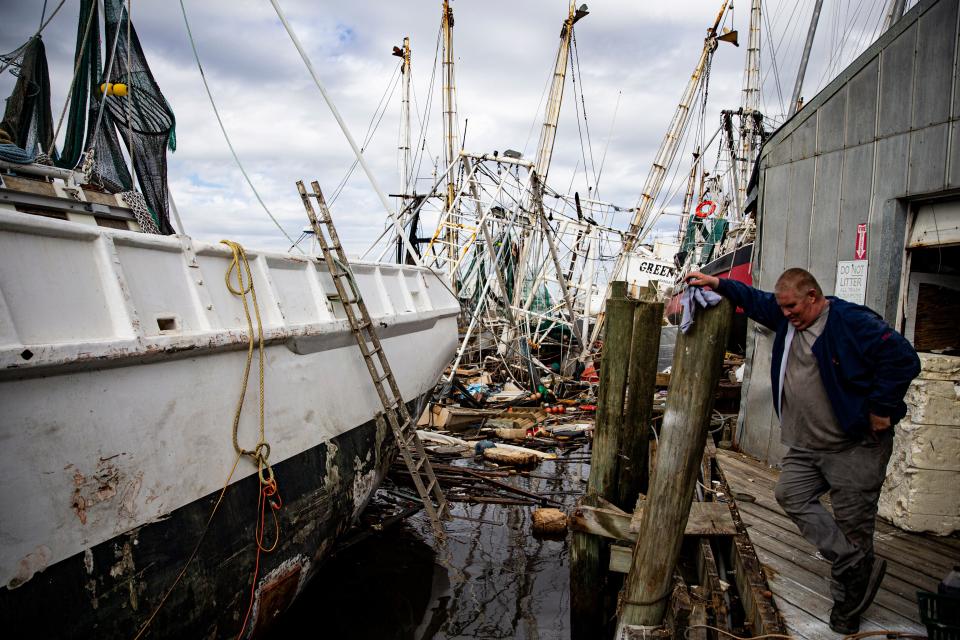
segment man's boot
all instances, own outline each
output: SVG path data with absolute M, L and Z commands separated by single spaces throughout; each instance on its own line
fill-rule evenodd
M 830 613 L 829 625 L 830 629 L 839 634 L 848 635 L 858 633 L 860 626 L 860 616 L 850 614 L 845 610 L 844 601 L 838 599 L 835 603 Z
M 840 581 L 844 588 L 849 607 L 848 614 L 858 616 L 864 612 L 874 600 L 884 577 L 886 568 L 886 560 L 877 558 L 871 553 L 841 574 Z

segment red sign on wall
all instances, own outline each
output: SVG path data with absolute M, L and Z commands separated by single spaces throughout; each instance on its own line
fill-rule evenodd
M 857 225 L 857 230 L 855 248 L 855 260 L 865 260 L 867 253 L 867 223 L 861 223 Z

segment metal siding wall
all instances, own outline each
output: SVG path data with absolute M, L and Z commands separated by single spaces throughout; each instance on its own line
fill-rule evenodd
M 956 64 L 958 54 L 957 47 L 957 37 L 955 34 L 954 41 L 955 48 L 954 53 L 953 89 L 953 98 L 951 116 L 955 119 L 960 117 L 960 65 Z M 958 18 L 958 25 L 960 25 L 960 18 Z
M 947 188 L 960 188 L 960 121 L 953 121 L 950 126 L 951 128 L 948 157 L 948 169 Z M 960 93 L 959 89 L 956 93 Z
M 919 18 L 918 25 L 916 68 L 920 71 L 915 78 L 913 128 L 920 128 L 946 121 L 949 115 L 952 97 L 949 90 L 953 74 L 954 53 L 957 17 L 957 2 L 953 0 L 942 0 Z
M 791 192 L 792 164 L 786 164 L 768 169 L 763 193 L 764 209 L 762 253 L 760 277 L 755 286 L 766 289 L 772 288 L 778 276 L 784 269 L 784 247 L 786 242 L 788 214 L 787 206 Z
M 852 260 L 854 256 L 857 224 L 869 222 L 873 177 L 873 167 L 874 143 L 845 149 L 842 175 L 838 251 L 837 260 Z M 879 237 L 873 239 L 879 242 Z
M 820 283 L 824 291 L 833 291 L 835 286 L 837 253 L 837 242 L 839 231 L 840 192 L 843 155 L 843 151 L 836 151 L 816 157 L 816 182 L 814 192 L 814 205 L 810 230 L 809 269 Z
M 883 50 L 880 63 L 881 72 L 878 135 L 883 136 L 908 130 L 911 120 L 913 85 L 914 74 L 913 69 L 917 27 L 915 23 L 899 35 L 896 40 Z
M 889 307 L 886 298 L 897 290 L 897 283 L 891 284 L 892 274 L 896 273 L 898 279 L 902 262 L 902 253 L 889 250 L 903 237 L 905 220 L 895 199 L 906 191 L 908 165 L 904 161 L 908 154 L 909 134 L 902 134 L 877 141 L 876 163 L 871 221 L 868 238 L 868 249 L 869 271 L 865 303 L 891 322 L 895 321 L 896 305 L 893 305 L 893 315 L 889 315 Z M 897 215 L 903 217 L 900 221 L 896 220 Z M 892 296 L 894 303 L 897 295 Z
M 843 89 L 833 96 L 818 110 L 814 119 L 818 120 L 818 142 L 817 147 L 819 153 L 825 153 L 844 148 L 844 132 L 846 124 L 846 109 L 847 91 Z
M 778 420 L 774 411 L 770 378 L 770 364 L 772 352 L 773 332 L 750 321 L 748 330 L 753 339 L 753 347 L 750 374 L 745 396 L 740 399 L 745 408 L 743 433 L 737 441 L 740 449 L 765 460 L 771 460 L 771 441 L 779 442 L 780 430 Z
M 811 219 L 813 204 L 815 168 L 816 162 L 815 158 L 811 157 L 791 164 L 792 174 L 790 185 L 790 193 L 784 255 L 784 268 L 799 267 L 807 268 L 809 264 L 809 251 Z
M 947 123 L 913 131 L 910 135 L 910 149 L 909 156 L 910 168 L 907 187 L 907 194 L 921 194 L 942 189 L 945 183 L 947 144 L 949 125 Z
M 770 331 L 751 322 L 749 331 L 753 337 L 753 350 L 749 382 L 746 395 L 742 400 L 747 406 L 744 422 L 743 434 L 740 444 L 742 449 L 764 459 L 769 459 L 777 453 L 771 451 L 771 442 L 774 437 L 779 443 L 779 424 L 771 402 L 770 363 L 773 336 Z M 759 268 L 755 268 L 755 286 L 764 289 L 772 288 L 777 278 L 784 268 L 784 253 L 782 248 L 786 242 L 789 198 L 791 193 L 792 164 L 783 164 L 765 171 L 761 196 L 764 213 L 762 221 L 759 263 Z M 783 146 L 788 150 L 791 146 L 791 141 L 787 140 Z
M 879 57 L 876 57 L 855 75 L 848 85 L 848 124 L 846 134 L 846 146 L 854 146 L 870 142 L 875 138 L 877 127 L 877 119 L 879 80 Z
M 896 317 L 909 206 L 905 196 L 935 196 L 946 188 L 960 188 L 960 65 L 958 61 L 958 0 L 921 0 L 888 34 L 889 40 L 861 58 L 836 81 L 808 103 L 808 107 L 773 136 L 761 160 L 760 233 L 754 267 L 755 285 L 769 291 L 785 266 L 805 266 L 817 277 L 827 294 L 834 291 L 837 260 L 853 260 L 857 225 L 867 222 L 869 270 L 865 302 L 892 323 Z M 786 452 L 779 442 L 780 428 L 773 407 L 769 379 L 773 333 L 750 322 L 748 360 L 739 443 L 743 450 L 774 464 Z
M 791 160 L 796 161 L 813 157 L 816 151 L 817 141 L 817 118 L 815 112 L 802 124 L 801 124 L 791 136 L 792 141 L 791 148 L 792 146 Z

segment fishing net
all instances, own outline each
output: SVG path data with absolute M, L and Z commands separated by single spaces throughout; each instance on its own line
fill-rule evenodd
M 71 95 L 64 144 L 57 165 L 63 168 L 72 169 L 79 165 L 85 146 L 85 138 L 89 96 L 91 87 L 97 85 L 102 74 L 100 57 L 97 0 L 82 0 L 81 4 L 74 62 L 77 67 L 77 75 Z M 94 111 L 93 115 L 94 121 L 97 115 Z
M 681 253 L 694 253 L 694 263 L 701 266 L 705 265 L 713 259 L 713 254 L 716 248 L 723 240 L 728 226 L 728 221 L 723 218 L 717 218 L 710 220 L 691 218 L 687 228 L 683 243 L 681 245 Z
M 119 139 L 126 143 L 147 209 L 160 233 L 173 234 L 168 208 L 166 149 L 175 150 L 175 118 L 150 70 L 136 32 L 129 20 L 122 0 L 105 0 L 103 4 L 109 79 L 103 69 L 97 0 L 81 0 L 74 61 L 77 72 L 70 99 L 63 151 L 59 156 L 52 147 L 53 135 L 47 63 L 42 40 L 37 36 L 15 51 L 0 58 L 4 64 L 13 67 L 18 79 L 0 127 L 11 141 L 31 154 L 52 150 L 51 156 L 57 166 L 72 169 L 81 164 L 88 181 L 114 193 L 133 190 L 133 182 Z M 125 85 L 125 91 L 100 90 L 103 83 Z
M 131 25 L 122 0 L 104 0 L 106 43 L 116 42 L 108 82 L 126 84 L 126 95 L 104 95 L 106 109 L 133 159 L 134 168 L 146 203 L 162 234 L 175 233 L 169 221 L 166 149 L 175 150 L 176 144 L 174 114 L 164 97 L 149 68 L 135 29 Z M 112 149 L 101 149 L 97 146 L 98 155 L 104 153 L 110 158 L 105 160 L 105 170 L 112 163 L 117 180 L 122 180 L 123 156 Z
M 53 138 L 52 118 L 50 106 L 50 89 L 48 69 L 43 41 L 39 36 L 35 36 L 17 50 L 0 57 L 4 65 L 11 67 L 11 72 L 18 78 L 13 91 L 7 100 L 5 112 L 0 128 L 11 142 L 25 151 L 32 157 L 38 151 L 47 151 Z

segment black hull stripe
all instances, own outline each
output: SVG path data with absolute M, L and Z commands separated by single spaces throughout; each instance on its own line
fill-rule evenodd
M 124 533 L 47 568 L 17 589 L 0 588 L 0 622 L 13 638 L 133 638 L 177 576 L 200 535 L 219 494 L 219 490 L 173 511 L 169 516 Z M 289 605 L 297 591 L 316 572 L 337 537 L 349 528 L 353 514 L 359 512 L 385 475 L 397 451 L 392 433 L 371 420 L 349 431 L 273 466 L 284 505 L 278 513 L 281 531 L 277 550 L 261 556 L 258 586 L 270 574 L 281 577 L 263 590 L 247 628 L 260 632 L 271 616 Z M 149 638 L 234 638 L 237 634 L 248 603 L 256 549 L 254 541 L 259 483 L 256 473 L 230 485 L 194 561 L 150 626 Z M 407 404 L 413 412 L 415 400 Z

